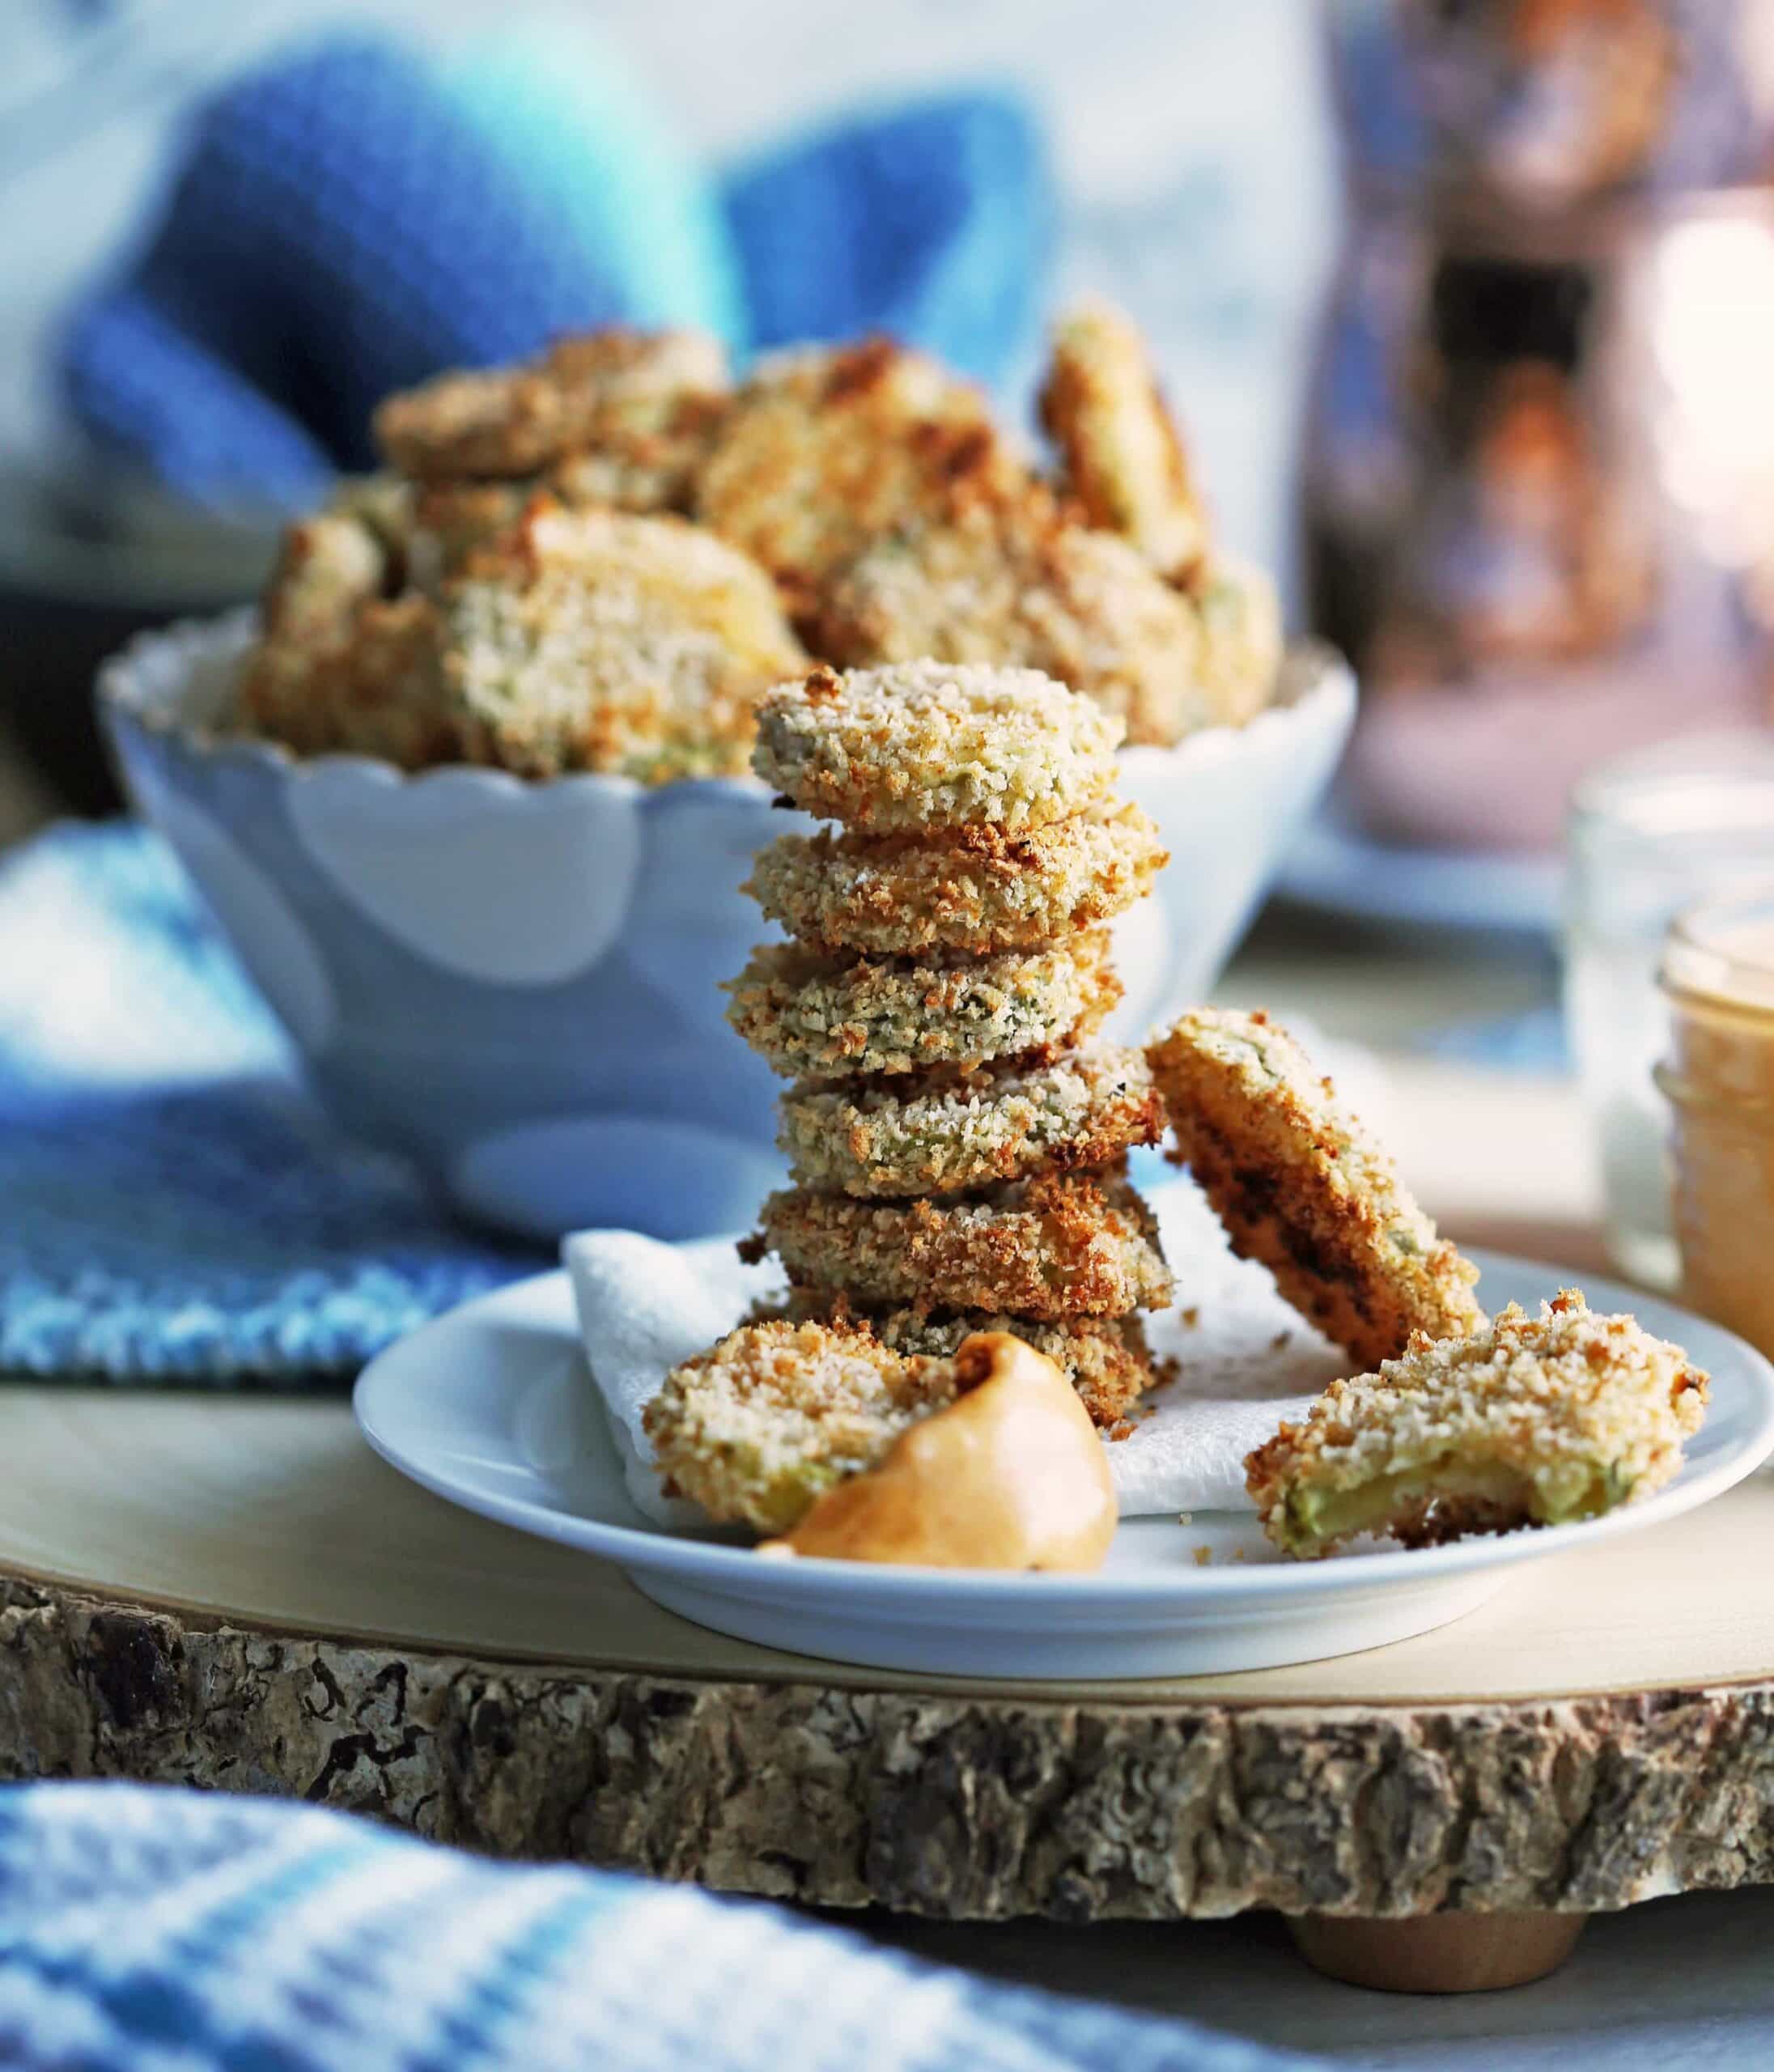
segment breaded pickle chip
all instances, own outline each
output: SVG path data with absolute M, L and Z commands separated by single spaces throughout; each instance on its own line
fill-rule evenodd
M 805 664 L 766 575 L 724 543 L 679 520 L 593 511 L 568 513 L 545 506 L 532 511 L 514 532 L 477 556 L 445 593 L 447 696 L 460 715 L 472 757 L 536 778 L 584 770 L 626 774 L 647 782 L 743 771 L 749 754 L 754 703 L 766 687 Z
M 1056 1044 L 1093 1030 L 1120 998 L 1120 987 L 1110 968 L 1107 932 L 1093 930 L 1070 936 L 1042 950 L 1006 952 L 980 959 L 872 959 L 825 956 L 793 945 L 762 945 L 727 988 L 732 996 L 727 1017 L 749 1043 L 786 1076 L 826 1078 L 859 1074 L 903 1074 L 933 1064 L 974 1065 Z
M 759 706 L 753 769 L 782 795 L 804 810 L 865 833 L 925 833 L 985 825 L 1017 832 L 1071 817 L 1102 801 L 1113 785 L 1122 725 L 1096 705 L 1037 672 L 923 661 L 841 675 L 821 667 L 800 682 L 780 684 Z
M 441 628 L 436 605 L 421 596 L 365 600 L 326 638 L 271 632 L 245 661 L 237 694 L 236 719 L 245 729 L 279 742 L 297 754 L 349 754 L 376 758 L 410 770 L 462 758 L 460 733 L 448 710 L 441 679 Z
M 1071 1382 L 1093 1421 L 1112 1438 L 1127 1435 L 1130 1414 L 1143 1392 L 1169 1378 L 1169 1371 L 1152 1353 L 1140 1315 L 1077 1317 L 1046 1323 L 1001 1313 L 936 1311 L 922 1306 L 866 1309 L 827 1290 L 792 1289 L 786 1304 L 760 1311 L 753 1322 L 785 1318 L 794 1323 L 811 1321 L 870 1332 L 882 1345 L 905 1357 L 951 1357 L 965 1338 L 975 1332 L 1010 1332 L 1054 1361 Z
M 1200 627 L 1195 665 L 1199 686 L 1209 707 L 1226 723 L 1241 725 L 1265 707 L 1272 698 L 1283 664 L 1284 643 L 1279 597 L 1273 582 L 1263 571 L 1232 556 L 1216 553 L 1200 566 L 1190 591 Z
M 642 1416 L 668 1491 L 690 1497 L 718 1522 L 741 1521 L 767 1533 L 790 1529 L 826 1488 L 877 1462 L 901 1431 L 953 1398 L 957 1384 L 949 1361 L 890 1351 L 866 1331 L 816 1322 L 775 1320 L 741 1326 L 711 1349 L 672 1369 Z
M 305 649 L 311 656 L 343 645 L 354 633 L 358 614 L 367 602 L 392 598 L 401 588 L 411 511 L 406 486 L 390 477 L 374 477 L 343 482 L 323 508 L 287 527 L 261 605 L 265 642 Z
M 1144 897 L 1167 859 L 1152 821 L 1137 806 L 1101 809 L 1014 836 L 992 829 L 961 830 L 942 843 L 832 834 L 782 837 L 758 854 L 746 887 L 768 915 L 811 948 L 873 955 L 921 956 L 933 951 L 975 955 L 1039 948 L 1052 940 L 1110 920 Z
M 1090 298 L 1065 312 L 1055 327 L 1049 371 L 1039 401 L 1042 422 L 1062 456 L 1066 486 L 1091 524 L 1126 537 L 1156 571 L 1173 580 L 1186 577 L 1206 550 L 1207 528 L 1178 429 L 1156 380 L 1145 341 L 1130 318 L 1106 302 Z
M 721 347 L 712 338 L 690 331 L 651 333 L 613 329 L 558 341 L 537 360 L 516 367 L 450 372 L 387 399 L 376 411 L 374 435 L 391 465 L 426 482 L 463 478 L 524 482 L 571 460 L 594 471 L 581 477 L 579 500 L 607 502 L 643 510 L 682 507 L 725 401 L 728 379 Z
M 1677 1347 L 1649 1335 L 1630 1316 L 1594 1314 L 1578 1291 L 1564 1290 L 1534 1318 L 1513 1304 L 1471 1335 L 1434 1341 L 1421 1336 L 1377 1372 L 1332 1383 L 1300 1424 L 1287 1424 L 1247 1461 L 1247 1482 L 1269 1537 L 1288 1553 L 1310 1558 L 1361 1534 L 1387 1534 L 1410 1546 L 1431 1545 L 1463 1535 L 1592 1518 L 1662 1488 L 1680 1469 L 1683 1442 L 1702 1424 L 1708 1380 Z
M 843 346 L 798 348 L 766 360 L 732 401 L 698 479 L 694 515 L 772 571 L 800 609 L 810 606 L 821 584 L 875 540 L 908 528 L 946 522 L 979 501 L 1042 494 L 993 426 L 984 395 L 926 356 L 878 338 Z
M 996 512 L 978 512 L 954 524 L 888 537 L 868 550 L 830 582 L 807 627 L 810 643 L 831 661 L 855 668 L 930 657 L 953 663 L 1030 667 L 1060 680 L 1124 720 L 1128 741 L 1167 745 L 1226 716 L 1199 663 L 1203 631 L 1195 600 L 1168 585 L 1129 542 L 1110 533 L 1058 523 L 1033 527 Z
M 1415 1331 L 1437 1338 L 1466 1335 L 1484 1321 L 1471 1291 L 1477 1271 L 1445 1241 L 1405 1187 L 1390 1156 L 1343 1105 L 1292 1038 L 1265 1015 L 1203 1008 L 1187 1013 L 1147 1054 L 1176 1137 L 1173 1158 L 1188 1166 L 1239 1252 L 1267 1266 L 1284 1297 L 1365 1368 L 1402 1354 Z
M 262 603 L 262 635 L 243 664 L 235 700 L 235 724 L 305 755 L 340 751 L 377 757 L 407 766 L 455 755 L 457 741 L 443 712 L 439 687 L 440 630 L 435 609 L 424 599 L 401 595 L 412 541 L 412 503 L 408 486 L 390 476 L 342 482 L 323 509 L 289 527 Z
M 1046 1174 L 957 1200 L 889 1204 L 796 1190 L 775 1193 L 762 1206 L 760 1233 L 741 1249 L 749 1258 L 775 1251 L 796 1284 L 842 1292 L 866 1306 L 926 1305 L 934 1309 L 1003 1312 L 1046 1322 L 1083 1315 L 1112 1316 L 1168 1302 L 1172 1288 L 1150 1211 L 1122 1175 Z
M 969 1072 L 940 1070 L 901 1081 L 797 1088 L 783 1099 L 779 1144 L 791 1159 L 792 1177 L 802 1185 L 864 1197 L 940 1196 L 1022 1178 L 1039 1172 L 1095 1168 L 1118 1161 L 1133 1145 L 1155 1142 L 1162 1127 L 1162 1109 L 1142 1054 L 1121 1046 L 1093 1042 L 1029 1067 L 1018 1062 Z

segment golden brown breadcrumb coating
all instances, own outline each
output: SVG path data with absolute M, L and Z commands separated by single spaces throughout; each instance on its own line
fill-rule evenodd
M 1113 534 L 1067 523 L 1029 523 L 1022 515 L 982 506 L 947 526 L 931 526 L 889 537 L 868 549 L 823 588 L 817 610 L 803 622 L 811 646 L 833 661 L 856 668 L 931 657 L 947 661 L 1029 667 L 1058 678 L 1124 719 L 1129 742 L 1166 745 L 1226 716 L 1197 664 L 1203 631 L 1195 601 L 1168 586 L 1132 546 Z
M 559 340 L 536 361 L 516 367 L 452 372 L 387 399 L 376 412 L 374 435 L 392 466 L 426 482 L 463 478 L 524 482 L 568 461 L 580 463 L 582 471 L 563 493 L 578 502 L 601 502 L 646 511 L 682 507 L 725 402 L 728 376 L 721 348 L 711 338 L 686 331 L 647 333 L 617 328 Z
M 571 513 L 537 499 L 511 524 L 482 533 L 507 507 L 509 492 L 497 483 L 450 495 L 493 500 L 446 548 L 435 532 L 437 491 L 422 492 L 416 506 L 381 482 L 351 486 L 321 514 L 291 529 L 265 604 L 264 637 L 244 664 L 236 703 L 239 724 L 301 753 L 376 755 L 410 769 L 443 762 L 493 763 L 528 777 L 598 770 L 651 781 L 745 771 L 753 737 L 752 706 L 763 690 L 806 666 L 768 576 L 732 549 L 681 520 L 591 510 Z M 423 587 L 389 595 L 409 578 Z
M 827 1488 L 879 1461 L 897 1436 L 919 1417 L 953 1399 L 958 1384 L 950 1361 L 889 1351 L 865 1330 L 811 1321 L 771 1320 L 742 1325 L 711 1348 L 672 1369 L 642 1414 L 668 1493 L 690 1497 L 717 1522 L 740 1521 L 767 1533 L 788 1530 Z
M 590 510 L 571 513 L 540 505 L 491 548 L 482 550 L 446 592 L 445 686 L 478 759 L 536 778 L 575 771 L 603 771 L 651 781 L 742 772 L 749 751 L 753 704 L 765 688 L 805 664 L 767 576 L 734 550 L 681 520 Z
M 1032 949 L 1110 920 L 1144 897 L 1167 859 L 1152 821 L 1135 805 L 1101 809 L 1014 836 L 991 828 L 957 830 L 942 843 L 832 834 L 782 837 L 758 855 L 745 887 L 767 915 L 807 945 L 836 953 L 921 956 L 934 952 L 976 955 Z
M 1147 1052 L 1176 1138 L 1173 1158 L 1188 1165 L 1240 1254 L 1268 1266 L 1284 1297 L 1365 1368 L 1402 1354 L 1414 1331 L 1438 1338 L 1467 1334 L 1484 1321 L 1471 1292 L 1477 1271 L 1445 1241 L 1405 1188 L 1390 1157 L 1343 1105 L 1290 1036 L 1264 1014 L 1203 1008 L 1188 1013 Z
M 1115 1318 L 1075 1318 L 1047 1323 L 1002 1314 L 928 1315 L 903 1309 L 876 1315 L 870 1321 L 884 1342 L 904 1353 L 951 1357 L 968 1335 L 1008 1331 L 1052 1360 L 1072 1385 L 1094 1424 L 1110 1439 L 1126 1437 L 1133 1429 L 1130 1415 L 1143 1393 L 1165 1379 L 1152 1355 L 1139 1314 Z
M 767 359 L 733 399 L 698 479 L 694 515 L 772 571 L 798 612 L 812 606 L 821 584 L 875 540 L 910 528 L 948 521 L 978 501 L 1043 494 L 995 428 L 983 395 L 926 356 L 873 338 L 850 346 L 803 347 Z
M 815 1320 L 870 1331 L 882 1344 L 902 1355 L 950 1358 L 966 1337 L 976 1332 L 1010 1332 L 1055 1361 L 1072 1384 L 1093 1421 L 1111 1439 L 1131 1433 L 1130 1415 L 1142 1394 L 1169 1378 L 1170 1369 L 1154 1358 L 1139 1314 L 1117 1318 L 1083 1317 L 1046 1323 L 999 1314 L 933 1312 L 916 1307 L 867 1310 L 858 1309 L 844 1298 L 812 1289 L 796 1289 L 791 1293 L 786 1312 L 791 1321 Z
M 642 516 L 675 514 L 683 501 L 683 483 L 676 475 L 606 452 L 573 455 L 535 475 L 508 481 L 460 478 L 420 482 L 414 491 L 413 580 L 420 586 L 434 591 L 460 571 L 472 554 L 511 527 L 528 506 L 542 498 L 569 510 L 607 507 Z
M 969 1072 L 943 1068 L 904 1078 L 798 1085 L 782 1100 L 779 1146 L 791 1159 L 792 1176 L 802 1185 L 863 1197 L 942 1196 L 1028 1177 L 1038 1172 L 1095 1168 L 1119 1160 L 1131 1146 L 1156 1142 L 1162 1127 L 1161 1106 L 1142 1054 L 1119 1045 L 1093 1042 L 1033 1062 L 1018 1059 Z
M 1578 1291 L 1566 1289 L 1533 1318 L 1513 1304 L 1470 1335 L 1433 1341 L 1422 1335 L 1377 1372 L 1332 1383 L 1300 1424 L 1286 1424 L 1247 1460 L 1247 1483 L 1269 1537 L 1286 1552 L 1311 1558 L 1360 1533 L 1388 1534 L 1410 1547 L 1431 1544 L 1462 1535 L 1586 1519 L 1653 1493 L 1679 1471 L 1684 1440 L 1701 1425 L 1708 1382 L 1677 1347 L 1649 1335 L 1630 1316 L 1594 1314 Z
M 1122 726 L 1094 703 L 1036 672 L 922 661 L 841 675 L 821 666 L 800 681 L 781 683 L 758 704 L 753 767 L 794 805 L 863 833 L 919 833 L 986 825 L 1018 832 L 1070 817 L 1101 801 L 1113 785 Z
M 411 500 L 405 486 L 390 477 L 342 482 L 325 507 L 288 529 L 261 606 L 261 638 L 244 661 L 235 697 L 234 724 L 305 754 L 348 752 L 380 757 L 406 766 L 427 759 L 452 759 L 459 751 L 457 738 L 442 710 L 439 690 L 440 628 L 434 607 L 425 599 L 401 595 L 411 543 Z
M 1000 1312 L 1046 1321 L 1081 1315 L 1118 1315 L 1167 1303 L 1172 1289 L 1150 1212 L 1121 1174 L 1046 1174 L 957 1200 L 889 1204 L 798 1190 L 773 1194 L 762 1206 L 759 1234 L 741 1246 L 742 1255 L 754 1259 L 774 1250 L 795 1283 L 847 1293 L 858 1303 L 876 1306 L 923 1304 L 935 1309 Z
M 1216 552 L 1199 565 L 1189 591 L 1200 627 L 1195 665 L 1199 688 L 1210 708 L 1223 723 L 1241 725 L 1269 704 L 1279 681 L 1285 652 L 1279 595 L 1266 572 L 1234 557 Z
M 791 1077 L 833 1078 L 859 1074 L 904 1074 L 932 1064 L 978 1064 L 1076 1040 L 1097 1026 L 1120 998 L 1121 988 L 1110 966 L 1106 931 L 1080 932 L 1042 950 L 1005 952 L 981 958 L 917 960 L 825 956 L 795 945 L 761 945 L 737 979 L 728 982 L 729 1021 L 774 1068 Z
M 265 639 L 320 649 L 344 643 L 354 631 L 357 612 L 368 601 L 391 598 L 400 588 L 409 506 L 402 486 L 380 477 L 344 485 L 322 509 L 288 527 L 261 605 Z
M 1093 525 L 1126 537 L 1162 575 L 1185 580 L 1206 550 L 1207 528 L 1178 429 L 1156 380 L 1144 338 L 1129 317 L 1106 301 L 1089 298 L 1065 312 L 1055 326 L 1050 366 L 1040 399 L 1041 419 L 1062 456 L 1066 489 Z

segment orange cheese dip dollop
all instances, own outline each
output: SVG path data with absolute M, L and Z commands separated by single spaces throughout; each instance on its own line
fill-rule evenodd
M 902 1433 L 877 1467 L 847 1480 L 825 1493 L 790 1533 L 759 1549 L 766 1554 L 981 1569 L 1090 1571 L 1101 1567 L 1114 1532 L 1117 1509 L 1104 1445 L 1072 1386 L 1051 1361 L 1012 1334 L 974 1333 L 954 1355 L 961 1393 L 955 1401 Z

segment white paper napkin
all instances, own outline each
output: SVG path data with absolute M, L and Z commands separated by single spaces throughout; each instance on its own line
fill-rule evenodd
M 1179 1178 L 1150 1193 L 1178 1287 L 1178 1308 L 1147 1320 L 1154 1349 L 1182 1361 L 1181 1378 L 1153 1395 L 1135 1433 L 1107 1446 L 1122 1515 L 1250 1508 L 1244 1483 L 1243 1457 L 1350 1364 L 1281 1299 L 1264 1269 L 1233 1256 L 1220 1226 L 1191 1182 Z M 628 1232 L 572 1236 L 563 1246 L 591 1369 L 610 1416 L 631 1497 L 646 1515 L 664 1525 L 694 1522 L 700 1514 L 662 1495 L 640 1414 L 671 1365 L 712 1344 L 741 1320 L 753 1301 L 780 1289 L 775 1267 L 742 1266 L 729 1239 L 668 1245 Z

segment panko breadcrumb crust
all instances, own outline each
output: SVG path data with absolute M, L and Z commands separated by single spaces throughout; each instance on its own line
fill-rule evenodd
M 802 675 L 808 658 L 851 670 L 915 664 L 1033 669 L 1071 687 L 1119 723 L 1129 743 L 1170 745 L 1203 726 L 1243 724 L 1271 697 L 1282 648 L 1275 587 L 1206 545 L 1182 567 L 1170 555 L 1191 502 L 1131 325 L 1099 308 L 1061 320 L 1046 401 L 1066 478 L 1048 481 L 995 426 L 983 394 L 932 359 L 881 339 L 795 349 L 763 362 L 736 394 L 717 342 L 694 332 L 610 329 L 562 339 L 524 365 L 452 372 L 384 401 L 375 426 L 393 473 L 342 486 L 326 508 L 291 529 L 236 703 L 239 725 L 300 754 L 369 754 L 410 769 L 483 762 L 539 780 L 581 768 L 628 774 L 646 783 L 737 773 L 753 728 L 762 580 L 775 584 L 785 626 L 770 634 L 779 676 Z M 595 567 L 550 586 L 547 606 L 507 545 L 539 507 L 683 518 L 750 558 L 752 602 L 740 605 L 731 670 L 711 651 L 727 638 L 700 604 L 668 626 L 658 585 L 640 578 L 646 606 L 630 648 L 617 634 L 626 578 L 618 572 L 607 599 Z M 964 815 L 1022 832 L 1077 810 L 1066 784 L 1046 792 L 1038 749 L 945 782 L 916 741 L 906 742 L 903 788 L 859 776 L 855 826 L 925 830 Z M 536 652 L 550 644 L 544 609 L 562 613 L 561 667 Z M 586 688 L 572 719 L 573 641 L 584 640 Z M 1103 917 L 1080 907 L 1063 927 Z M 815 812 L 844 813 L 836 792 Z
M 1113 1440 L 1131 1433 L 1131 1415 L 1142 1394 L 1170 1378 L 1169 1365 L 1155 1361 L 1138 1314 L 1117 1318 L 1075 1318 L 1047 1323 L 1002 1314 L 934 1312 L 915 1307 L 866 1310 L 814 1290 L 796 1290 L 791 1297 L 787 1313 L 792 1320 L 815 1319 L 869 1331 L 881 1344 L 902 1354 L 949 1358 L 968 1335 L 978 1332 L 1009 1332 L 1054 1361 L 1073 1386 L 1095 1424 Z
M 753 768 L 785 798 L 805 811 L 865 833 L 915 833 L 982 824 L 1016 831 L 1061 820 L 1101 801 L 1113 785 L 1122 725 L 1097 704 L 1036 672 L 923 661 L 842 674 L 821 666 L 798 683 L 782 683 L 759 704 Z
M 411 537 L 411 500 L 405 486 L 391 478 L 376 477 L 342 483 L 324 508 L 288 528 L 261 604 L 262 636 L 244 663 L 236 695 L 238 722 L 303 754 L 324 753 L 363 740 L 364 751 L 402 762 L 431 751 L 448 758 L 456 746 L 437 710 L 437 619 L 427 601 L 398 596 L 405 579 Z
M 545 503 L 533 507 L 512 531 L 471 558 L 465 574 L 445 590 L 444 686 L 477 759 L 543 779 L 572 771 L 602 771 L 656 782 L 663 777 L 742 773 L 750 750 L 753 708 L 761 692 L 805 664 L 767 575 L 740 554 L 685 520 L 596 510 L 569 512 Z
M 643 1427 L 653 1446 L 667 1493 L 689 1497 L 717 1522 L 743 1522 L 765 1533 L 789 1530 L 827 1488 L 878 1463 L 896 1437 L 917 1419 L 954 1399 L 957 1382 L 950 1362 L 890 1350 L 866 1331 L 819 1322 L 781 1319 L 743 1324 L 711 1348 L 672 1369 L 643 1412 Z
M 372 754 L 410 770 L 444 762 L 494 765 L 533 779 L 594 770 L 656 782 L 678 775 L 741 775 L 748 766 L 756 698 L 807 664 L 767 575 L 731 548 L 684 520 L 596 509 L 568 512 L 542 498 L 460 556 L 425 530 L 430 507 L 377 482 L 350 486 L 328 509 L 291 531 L 265 605 L 265 635 L 244 664 L 236 694 L 236 722 L 301 753 Z M 387 595 L 410 578 L 422 586 Z
M 978 1065 L 1076 1041 L 1095 1029 L 1122 996 L 1110 966 L 1107 932 L 1093 929 L 1038 950 L 1004 952 L 980 959 L 863 959 L 852 954 L 828 956 L 792 945 L 761 945 L 737 979 L 727 982 L 729 1023 L 776 1070 L 792 1078 L 832 1079 L 864 1074 L 902 1075 L 936 1064 Z
M 1161 572 L 1175 581 L 1186 580 L 1206 550 L 1207 529 L 1178 428 L 1157 384 L 1144 338 L 1127 315 L 1105 301 L 1090 297 L 1065 311 L 1054 328 L 1049 368 L 1038 402 L 1042 421 L 1062 457 L 1066 488 L 1092 524 L 1123 536 Z
M 460 729 L 446 708 L 440 672 L 442 633 L 438 607 L 425 597 L 410 595 L 391 600 L 373 596 L 361 601 L 333 635 L 269 634 L 246 660 L 236 693 L 237 723 L 302 755 L 348 753 L 379 758 L 405 769 L 468 758 Z
M 1122 1175 L 1046 1174 L 960 1199 L 886 1204 L 797 1189 L 775 1193 L 762 1205 L 758 1234 L 741 1244 L 741 1256 L 755 1261 L 774 1251 L 796 1285 L 823 1288 L 868 1306 L 925 1305 L 933 1309 L 1000 1312 L 1047 1322 L 1084 1315 L 1111 1316 L 1166 1305 L 1173 1293 L 1151 1212 Z
M 558 340 L 539 359 L 516 367 L 450 372 L 387 399 L 375 414 L 374 436 L 392 465 L 407 476 L 427 482 L 465 478 L 525 482 L 554 466 L 583 456 L 597 472 L 579 485 L 582 498 L 649 511 L 683 506 L 726 402 L 728 379 L 722 349 L 712 338 L 686 330 L 650 333 L 618 328 Z
M 770 357 L 738 393 L 717 431 L 697 483 L 694 515 L 773 572 L 796 611 L 813 608 L 823 582 L 879 538 L 952 520 L 978 503 L 1046 494 L 994 427 L 983 394 L 928 357 L 876 337 L 843 346 L 803 346 Z
M 1279 680 L 1285 652 L 1279 593 L 1265 571 L 1235 557 L 1216 552 L 1198 569 L 1190 589 L 1200 631 L 1194 662 L 1199 694 L 1219 722 L 1243 725 L 1269 703 Z
M 1579 1291 L 1566 1289 L 1531 1318 L 1513 1303 L 1471 1335 L 1436 1341 L 1419 1335 L 1403 1355 L 1373 1372 L 1331 1384 L 1300 1424 L 1286 1424 L 1247 1460 L 1247 1484 L 1270 1539 L 1288 1553 L 1314 1557 L 1359 1532 L 1387 1533 L 1408 1547 L 1591 1516 L 1651 1495 L 1679 1472 L 1684 1440 L 1700 1428 L 1709 1382 L 1678 1347 L 1650 1335 L 1630 1316 L 1593 1314 Z
M 1033 1063 L 1020 1059 L 970 1072 L 942 1068 L 904 1080 L 796 1087 L 781 1102 L 779 1145 L 790 1158 L 792 1176 L 800 1185 L 863 1197 L 942 1196 L 1052 1171 L 1091 1169 L 1118 1161 L 1132 1145 L 1155 1143 L 1162 1131 L 1162 1108 L 1144 1059 L 1137 1050 L 1099 1042 Z
M 758 854 L 744 890 L 802 944 L 835 954 L 851 951 L 873 956 L 973 955 L 1032 949 L 1111 919 L 1145 895 L 1168 858 L 1150 818 L 1131 805 L 1101 809 L 1014 835 L 991 828 L 954 830 L 940 843 L 821 833 L 782 837 Z
M 1186 1014 L 1146 1053 L 1176 1137 L 1173 1160 L 1188 1166 L 1240 1254 L 1267 1266 L 1285 1298 L 1366 1369 L 1403 1353 L 1414 1331 L 1438 1340 L 1477 1330 L 1484 1319 L 1471 1290 L 1478 1275 L 1408 1195 L 1388 1153 L 1346 1108 L 1292 1038 L 1265 1015 L 1203 1008 Z
M 951 663 L 1029 667 L 1059 679 L 1124 720 L 1129 742 L 1168 745 L 1221 717 L 1225 689 L 1202 668 L 1203 624 L 1193 598 L 1167 585 L 1131 545 L 1113 534 L 1063 522 L 1004 524 L 995 512 L 974 512 L 965 523 L 889 537 L 872 546 L 823 588 L 817 612 L 802 622 L 810 647 L 834 663 L 856 668 L 933 658 Z

